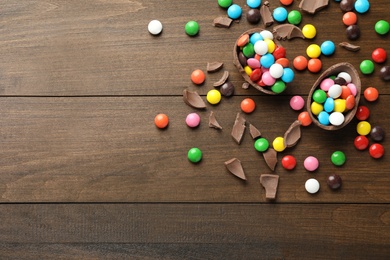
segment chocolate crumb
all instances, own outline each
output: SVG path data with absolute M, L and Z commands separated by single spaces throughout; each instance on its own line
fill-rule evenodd
M 213 20 L 213 26 L 223 28 L 229 28 L 231 25 L 233 20 L 227 17 L 218 17 Z
M 302 0 L 299 5 L 299 8 L 306 12 L 311 13 L 309 14 L 314 14 L 324 8 L 328 6 L 329 2 L 329 0 Z
M 218 81 L 213 84 L 214 87 L 219 87 L 224 84 L 227 80 L 229 76 L 229 72 L 228 71 L 224 71 L 223 76 Z
M 346 42 L 343 42 L 339 43 L 339 45 L 340 46 L 346 49 L 346 50 L 356 52 L 360 50 L 360 46 L 351 44 L 351 43 Z
M 221 130 L 222 128 L 218 122 L 215 117 L 215 115 L 213 111 L 212 110 L 209 116 L 209 127 L 216 128 L 214 129 L 219 129 Z
M 223 62 L 208 62 L 207 65 L 207 72 L 215 72 L 219 70 L 223 67 Z
M 266 199 L 275 199 L 276 197 L 277 189 L 278 187 L 279 177 L 278 175 L 268 174 L 262 174 L 260 177 L 260 182 L 261 184 L 264 188 L 266 192 Z
M 271 26 L 274 22 L 274 20 L 271 12 L 269 8 L 269 1 L 265 1 L 263 5 L 261 6 L 260 11 L 261 18 L 265 27 L 267 27 Z
M 269 148 L 266 152 L 263 153 L 263 156 L 266 163 L 271 170 L 274 171 L 277 163 L 277 153 L 273 148 Z
M 243 90 L 244 89 L 248 89 L 250 85 L 248 82 L 244 82 L 242 85 Z
M 285 133 L 284 136 L 284 146 L 286 147 L 290 147 L 295 146 L 301 137 L 301 130 L 300 125 L 301 127 L 301 122 L 298 120 L 297 120 L 293 122 Z
M 200 96 L 196 91 L 194 92 L 184 89 L 183 92 L 183 99 L 186 104 L 192 107 L 202 109 L 206 108 L 206 105 L 202 98 Z
M 276 38 L 279 40 L 289 40 L 293 38 L 300 38 L 304 39 L 305 38 L 300 28 L 294 25 L 290 24 L 280 24 L 282 25 L 278 25 L 273 28 L 273 33 L 276 34 Z
M 242 113 L 237 113 L 237 114 L 232 130 L 231 135 L 235 141 L 239 144 L 241 143 L 245 129 L 246 129 L 245 122 L 246 122 L 245 118 L 240 114 Z
M 239 178 L 243 180 L 246 180 L 246 177 L 240 160 L 236 158 L 232 158 L 224 163 L 228 170 L 234 175 Z
M 251 137 L 254 139 L 259 138 L 257 137 L 261 137 L 261 133 L 256 127 L 251 124 L 249 124 L 249 128 Z

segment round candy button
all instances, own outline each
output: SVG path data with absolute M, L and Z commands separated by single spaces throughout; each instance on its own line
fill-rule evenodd
M 256 105 L 254 101 L 252 100 L 254 99 L 248 98 L 244 98 L 246 99 L 242 100 L 241 105 L 241 110 L 246 113 L 252 113 L 255 109 Z
M 302 109 L 303 108 L 305 103 L 304 99 L 300 96 L 296 95 L 297 96 L 293 96 L 290 100 L 290 107 L 294 110 L 298 111 Z
M 356 149 L 360 150 L 364 150 L 368 147 L 369 143 L 369 141 L 367 137 L 362 135 L 357 136 L 354 140 L 354 145 Z
M 374 141 L 379 142 L 383 141 L 383 140 L 385 136 L 385 132 L 383 128 L 379 126 L 375 126 L 371 128 L 370 136 Z
M 296 166 L 296 160 L 294 156 L 290 155 L 287 155 L 283 157 L 281 163 L 282 161 L 282 166 L 287 170 L 293 170 Z
M 387 52 L 382 48 L 379 48 L 375 49 L 372 53 L 372 58 L 374 61 L 374 62 L 378 63 L 382 63 L 386 61 L 387 57 Z
M 374 63 L 370 60 L 363 60 L 360 65 L 360 69 L 363 74 L 372 74 L 374 70 Z
M 311 24 L 306 24 L 304 27 L 303 25 L 302 32 L 305 38 L 309 39 L 313 39 L 316 35 L 316 28 Z
M 387 34 L 388 33 L 390 29 L 390 25 L 389 22 L 388 22 L 384 20 L 379 20 L 375 25 L 375 30 L 378 34 L 383 35 Z
M 302 112 L 298 115 L 298 120 L 301 122 L 302 126 L 309 126 L 312 122 L 312 120 L 308 112 L 306 111 Z
M 366 100 L 372 102 L 378 99 L 379 95 L 378 90 L 376 88 L 372 87 L 368 87 L 368 88 L 364 90 L 364 96 Z
M 267 139 L 263 138 L 260 138 L 256 140 L 254 144 L 255 149 L 259 152 L 265 152 L 269 147 L 269 143 Z
M 384 154 L 384 148 L 381 144 L 375 143 L 371 145 L 369 149 L 370 156 L 376 159 L 377 159 L 381 158 Z
M 308 171 L 312 171 L 310 172 L 317 170 L 319 166 L 319 162 L 317 158 L 313 156 L 308 156 L 304 161 L 304 168 Z
M 316 179 L 312 178 L 310 179 L 308 179 L 305 183 L 305 188 L 308 193 L 313 194 L 317 193 L 318 192 L 320 188 L 320 184 L 319 183 Z
M 227 13 L 229 17 L 230 18 L 234 20 L 240 18 L 242 13 L 242 9 L 239 5 L 235 4 L 233 4 L 228 8 Z
M 188 160 L 193 163 L 199 163 L 197 162 L 201 161 L 202 157 L 202 153 L 200 149 L 195 147 L 193 148 L 191 148 L 188 152 Z
M 215 89 L 208 91 L 206 98 L 209 103 L 213 105 L 218 104 L 221 100 L 221 95 L 220 91 L 219 91 Z
M 297 25 L 301 22 L 302 18 L 301 14 L 300 12 L 296 10 L 293 10 L 288 13 L 287 19 L 290 24 Z
M 159 114 L 155 116 L 154 122 L 157 127 L 161 129 L 163 129 L 167 127 L 169 122 L 168 116 L 165 114 Z
M 202 84 L 205 80 L 205 75 L 203 71 L 199 69 L 194 70 L 191 74 L 191 79 L 193 83 L 198 85 Z
M 192 128 L 197 127 L 200 123 L 200 116 L 196 113 L 191 113 L 187 115 L 186 120 L 185 120 L 187 125 Z
M 185 26 L 185 32 L 190 36 L 194 36 L 198 34 L 199 32 L 199 24 L 195 21 L 189 21 Z
M 223 8 L 227 8 L 232 4 L 233 0 L 218 0 L 218 2 L 219 6 Z
M 161 33 L 163 28 L 162 23 L 160 21 L 156 20 L 151 20 L 153 21 L 150 21 L 148 25 L 148 29 L 149 33 L 153 35 L 157 35 Z
M 369 134 L 371 130 L 371 126 L 369 122 L 365 121 L 362 121 L 357 124 L 357 131 L 359 135 L 364 135 L 364 136 Z
M 282 137 L 276 137 L 273 142 L 273 147 L 275 151 L 280 152 L 284 151 L 286 147 L 285 148 L 284 142 L 284 138 Z
M 357 110 L 356 115 L 355 115 L 358 120 L 363 121 L 368 119 L 370 114 L 370 109 L 369 111 L 368 107 L 362 105 L 360 106 L 359 106 Z
M 346 158 L 345 154 L 341 151 L 336 151 L 332 153 L 331 158 L 332 163 L 337 166 L 341 166 L 345 163 L 346 159 Z
M 333 190 L 339 189 L 340 188 L 342 184 L 342 180 L 340 176 L 336 174 L 333 174 L 327 177 L 327 183 L 328 187 L 332 189 Z

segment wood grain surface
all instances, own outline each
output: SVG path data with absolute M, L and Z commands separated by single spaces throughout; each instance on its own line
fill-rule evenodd
M 357 118 L 340 131 L 325 131 L 313 125 L 302 128 L 302 137 L 297 145 L 278 154 L 278 163 L 274 173 L 268 168 L 262 155 L 253 148 L 253 141 L 247 129 L 241 144 L 235 143 L 230 134 L 242 100 L 250 96 L 258 105 L 253 113 L 243 115 L 269 140 L 282 136 L 299 113 L 289 107 L 290 97 L 301 94 L 306 100 L 309 90 L 319 75 L 308 71 L 296 72 L 295 79 L 281 95 L 269 96 L 254 89 L 242 89 L 243 79 L 232 63 L 233 46 L 238 36 L 248 29 L 264 26 L 249 24 L 246 19 L 246 0 L 233 1 L 243 7 L 243 16 L 228 29 L 214 27 L 211 22 L 218 16 L 226 16 L 226 10 L 219 7 L 217 1 L 117 0 L 2 0 L 0 7 L 0 259 L 387 259 L 390 254 L 390 183 L 389 140 L 384 140 L 385 155 L 380 159 L 372 159 L 367 151 L 358 151 L 353 144 L 356 133 Z M 374 48 L 382 47 L 389 52 L 389 34 L 381 36 L 375 33 L 374 26 L 379 19 L 390 21 L 387 0 L 371 0 L 369 13 L 357 15 L 362 37 L 352 43 L 362 47 L 356 54 L 337 46 L 335 54 L 329 57 L 321 56 L 323 70 L 338 62 L 349 62 L 358 69 L 361 60 L 370 59 Z M 303 19 L 299 27 L 311 23 L 317 27 L 317 36 L 312 40 L 295 39 L 282 42 L 290 60 L 299 55 L 304 55 L 309 44 L 332 40 L 337 44 L 347 40 L 339 3 L 330 0 L 328 7 L 313 15 L 302 12 Z M 369 122 L 389 130 L 390 83 L 380 79 L 379 71 L 385 64 L 376 64 L 373 75 L 360 74 L 363 90 L 370 86 L 376 87 L 381 95 L 376 102 L 368 102 L 362 96 L 361 103 L 370 109 Z M 184 89 L 197 91 L 205 101 L 206 95 L 225 70 L 230 72 L 229 81 L 235 85 L 235 95 L 214 106 L 207 104 L 206 110 L 197 110 L 184 104 L 182 94 Z M 258 177 L 264 173 L 279 174 L 280 181 L 276 201 L 267 201 Z M 206 74 L 205 84 L 197 86 L 190 82 L 190 74 L 195 69 L 206 70 L 206 64 L 213 61 L 224 62 L 223 70 Z M 241 159 L 247 178 L 245 182 L 231 175 L 223 163 L 234 157 Z M 338 173 L 344 181 L 341 190 L 331 191 L 326 184 L 327 175 Z M 320 161 L 320 168 L 311 174 L 303 168 L 303 159 L 314 154 Z M 160 36 L 151 36 L 146 27 L 151 19 L 159 19 L 165 28 Z M 279 160 L 286 154 L 293 154 L 299 163 L 293 171 L 284 170 Z M 200 35 L 191 38 L 184 33 L 184 24 L 191 19 L 200 24 Z M 168 129 L 158 130 L 152 121 L 157 113 L 166 113 L 170 120 Z M 187 158 L 187 150 L 198 146 L 204 154 L 200 164 L 191 164 Z M 347 157 L 346 164 L 338 168 L 331 163 L 330 156 L 335 150 L 343 150 Z M 303 186 L 308 178 L 317 178 L 321 186 L 319 193 L 310 196 Z M 194 130 L 185 125 L 185 116 L 196 111 L 201 117 L 201 125 Z M 223 129 L 218 130 L 208 127 L 208 117 L 212 110 Z M 287 10 L 298 10 L 300 1 L 296 0 Z M 280 1 L 270 1 L 271 11 L 280 5 Z

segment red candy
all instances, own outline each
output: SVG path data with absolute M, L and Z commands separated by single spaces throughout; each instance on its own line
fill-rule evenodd
M 280 46 L 278 46 L 274 51 L 272 54 L 274 56 L 275 60 L 277 60 L 281 58 L 285 58 L 286 56 L 286 52 L 285 48 L 284 48 Z
M 371 145 L 369 149 L 370 156 L 376 159 L 377 159 L 381 158 L 384 154 L 384 148 L 381 144 L 375 143 Z
M 282 165 L 286 170 L 290 170 L 294 169 L 296 165 L 296 161 L 295 157 L 294 157 L 290 155 L 287 155 L 282 158 Z
M 361 121 L 363 121 L 367 119 L 368 119 L 368 118 L 370 114 L 370 113 L 369 109 L 365 106 L 359 106 L 356 113 L 356 118 Z
M 387 54 L 385 50 L 382 48 L 379 48 L 375 49 L 372 53 L 372 57 L 373 61 L 377 63 L 381 63 L 385 62 L 387 58 Z
M 250 77 L 250 81 L 251 79 L 254 83 L 255 82 L 261 79 L 262 73 L 262 72 L 260 68 L 256 68 L 258 69 L 254 69 L 251 74 Z
M 365 150 L 368 146 L 369 145 L 369 141 L 367 137 L 365 136 L 359 135 L 361 136 L 357 136 L 354 141 L 354 145 L 356 149 L 361 150 Z
M 244 98 L 246 99 L 242 100 L 241 104 L 241 108 L 243 112 L 248 113 L 252 113 L 255 109 L 256 105 L 253 99 L 249 98 Z

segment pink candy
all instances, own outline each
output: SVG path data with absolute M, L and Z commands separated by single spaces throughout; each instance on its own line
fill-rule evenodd
M 319 166 L 319 162 L 317 158 L 313 156 L 308 156 L 304 161 L 304 168 L 308 171 L 315 171 Z
M 187 115 L 186 120 L 186 124 L 190 127 L 192 128 L 197 127 L 200 123 L 200 116 L 196 113 L 191 113 Z
M 297 111 L 302 109 L 303 108 L 305 103 L 304 99 L 300 96 L 293 96 L 290 100 L 290 106 L 292 109 Z
M 334 82 L 335 81 L 329 78 L 325 78 L 327 79 L 322 80 L 320 84 L 320 88 L 325 91 L 327 92 L 331 86 L 335 84 Z
M 260 68 L 260 61 L 254 58 L 249 58 L 247 61 L 247 65 L 251 68 L 253 69 Z
M 262 79 L 263 83 L 267 86 L 272 86 L 276 81 L 276 79 L 272 77 L 269 71 L 267 71 L 262 74 Z

